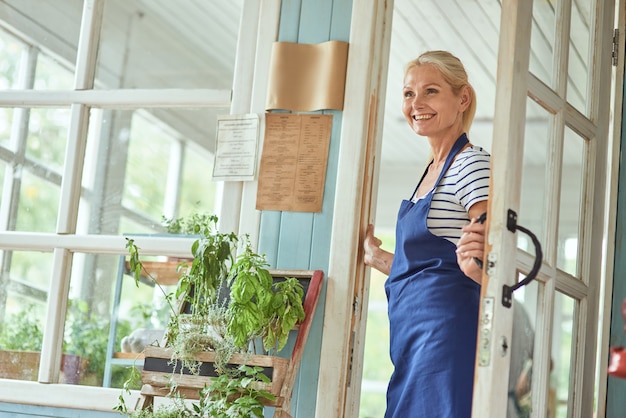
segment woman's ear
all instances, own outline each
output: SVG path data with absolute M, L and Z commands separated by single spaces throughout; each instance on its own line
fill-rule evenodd
M 460 103 L 461 105 L 461 110 L 464 111 L 468 108 L 471 100 L 471 92 L 468 86 L 464 86 L 461 91 L 460 97 L 461 99 Z

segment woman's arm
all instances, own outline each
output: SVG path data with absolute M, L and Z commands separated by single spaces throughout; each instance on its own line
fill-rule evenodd
M 369 266 L 374 268 L 387 275 L 389 275 L 390 270 L 394 255 L 394 254 L 380 248 L 381 240 L 374 236 L 374 227 L 371 223 L 367 228 L 365 238 L 363 243 L 364 253 L 364 263 Z
M 463 273 L 481 285 L 482 277 L 482 268 L 475 262 L 474 257 L 483 260 L 484 256 L 484 245 L 485 225 L 477 222 L 476 219 L 481 215 L 486 212 L 487 206 L 487 201 L 482 201 L 473 205 L 468 212 L 471 220 L 470 224 L 466 225 L 462 230 L 463 234 L 457 244 L 457 262 Z

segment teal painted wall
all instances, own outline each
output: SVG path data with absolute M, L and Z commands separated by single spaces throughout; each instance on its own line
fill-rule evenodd
M 626 155 L 621 150 L 619 159 L 617 214 L 613 290 L 609 346 L 626 346 L 626 333 L 624 329 L 624 323 L 621 313 L 621 307 L 622 301 L 626 300 L 626 248 L 623 241 L 626 235 Z M 606 417 L 609 418 L 625 416 L 626 406 L 626 399 L 624 395 L 626 391 L 626 380 L 608 376 L 607 400 Z M 623 103 L 622 112 L 621 148 L 626 150 L 626 130 L 622 127 L 626 117 L 626 103 Z M 626 88 L 625 88 L 623 98 L 626 97 Z
M 259 239 L 259 252 L 265 253 L 271 266 L 276 268 L 304 270 L 317 269 L 324 271 L 325 276 L 328 270 L 333 211 L 335 202 L 336 179 L 342 117 L 342 111 L 323 111 L 314 113 L 329 114 L 333 116 L 331 136 L 322 209 L 321 213 L 310 213 L 267 211 L 262 212 Z M 332 40 L 349 41 L 349 37 L 352 7 L 352 0 L 282 0 L 278 41 L 312 44 Z M 324 286 L 311 329 L 294 389 L 294 395 L 292 401 L 292 415 L 296 418 L 312 418 L 315 414 L 316 396 L 319 370 L 325 293 Z

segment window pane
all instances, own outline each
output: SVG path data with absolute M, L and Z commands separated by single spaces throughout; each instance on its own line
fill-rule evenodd
M 61 83 L 57 76 L 62 72 L 61 68 L 72 68 L 75 64 L 83 5 L 83 0 L 68 0 L 51 2 L 36 0 L 22 0 L 13 2 L 9 5 L 3 3 L 3 16 L 9 19 L 5 22 L 14 34 L 27 34 L 29 43 L 37 48 L 26 49 L 26 40 L 18 40 L 1 30 L 0 34 L 0 89 L 9 88 L 19 88 L 54 89 L 67 84 L 67 73 L 61 77 L 65 80 Z M 30 63 L 28 59 L 21 60 L 21 51 L 32 54 L 30 58 L 37 58 L 37 68 Z M 3 80 L 4 70 L 13 71 L 13 77 Z M 4 52 L 10 53 L 9 60 L 5 61 Z M 18 82 L 17 72 L 25 81 Z M 32 74 L 37 74 L 34 85 Z M 45 61 L 40 60 L 42 55 L 46 55 Z M 6 51 L 2 44 L 8 45 Z
M 87 144 L 83 182 L 83 193 L 79 208 L 79 231 L 105 234 L 163 232 L 162 217 L 170 218 L 188 215 L 193 212 L 212 213 L 215 186 L 210 177 L 212 171 L 216 116 L 223 113 L 225 109 L 162 109 L 114 110 L 92 109 Z
M 531 37 L 531 46 L 529 67 L 529 71 L 549 86 L 554 87 L 553 72 L 555 37 L 555 28 L 556 24 L 555 9 L 557 1 L 533 1 Z
M 573 3 L 572 8 L 569 49 L 568 79 L 567 94 L 567 100 L 583 114 L 589 115 L 590 109 L 586 109 L 587 103 L 587 99 L 591 97 L 588 93 L 590 60 L 590 48 L 592 36 L 592 20 L 591 15 L 594 2 L 589 0 L 579 0 Z
M 18 79 L 20 59 L 25 50 L 25 46 L 4 30 L 0 29 L 0 89 L 13 89 L 18 87 Z
M 210 2 L 174 2 L 167 0 L 155 0 L 148 2 L 133 2 L 133 7 L 128 7 L 128 0 L 107 0 L 105 4 L 96 75 L 98 87 L 105 88 L 231 88 L 234 65 L 237 35 L 242 4 L 242 0 L 234 0 L 220 3 L 220 14 L 213 13 L 215 5 Z
M 535 337 L 538 287 L 537 281 L 533 281 L 527 285 L 516 290 L 513 295 L 513 318 L 510 355 L 511 355 L 508 387 L 507 418 L 514 418 L 529 417 L 532 397 L 531 389 L 532 383 L 532 362 L 534 355 L 534 341 Z M 517 281 L 524 280 L 524 276 L 520 274 Z
M 125 254 L 119 256 L 76 253 L 74 257 L 70 291 L 70 300 L 67 313 L 64 338 L 64 354 L 80 357 L 74 378 L 75 384 L 121 388 L 128 377 L 129 367 L 142 365 L 140 353 L 145 346 L 162 339 L 170 310 L 161 291 L 154 284 L 153 279 L 163 284 L 165 293 L 173 291 L 176 285 L 178 260 L 171 261 L 165 257 L 141 258 L 153 278 L 144 275 L 137 285 L 128 270 Z
M 198 150 L 197 147 L 190 146 L 185 148 L 183 175 L 183 181 L 181 185 L 181 195 L 180 216 L 188 216 L 194 213 L 203 213 L 212 212 L 215 205 L 216 182 L 210 181 L 210 173 L 212 173 L 214 160 L 213 155 L 209 155 L 206 151 Z
M 28 119 L 28 137 L 26 145 L 26 156 L 46 168 L 51 169 L 60 174 L 64 165 L 65 153 L 68 133 L 70 114 L 69 109 L 30 109 L 30 113 Z
M 585 142 L 582 138 L 570 129 L 566 128 L 564 134 L 563 161 L 561 184 L 560 209 L 558 237 L 557 267 L 575 276 L 579 275 L 578 251 L 580 247 L 579 243 L 581 222 L 581 206 L 585 200 L 583 195 L 584 161 L 586 149 Z
M 550 133 L 549 132 L 552 115 L 530 98 L 527 101 L 527 116 L 525 130 L 523 163 L 522 172 L 519 223 L 534 233 L 541 242 L 545 242 L 546 232 L 544 223 L 546 207 L 546 187 L 548 183 L 546 177 L 546 166 L 548 155 Z M 518 233 L 518 247 L 526 251 L 533 253 L 532 243 L 528 249 L 525 235 Z
M 9 273 L 0 276 L 0 378 L 36 381 L 38 377 L 38 372 L 45 319 L 47 295 L 49 285 L 52 257 L 50 253 L 12 252 L 2 252 Z
M 572 416 L 573 411 L 569 410 L 568 401 L 571 397 L 569 395 L 569 388 L 570 382 L 574 382 L 577 377 L 572 375 L 572 358 L 573 342 L 572 340 L 576 305 L 575 300 L 561 293 L 557 292 L 555 298 L 555 307 L 552 340 L 552 350 L 551 365 L 554 367 L 551 371 L 550 403 L 549 407 L 551 413 L 547 416 L 564 417 Z
M 176 140 L 159 126 L 153 124 L 148 120 L 135 112 L 131 120 L 130 133 L 128 140 L 128 151 L 126 173 L 122 198 L 122 205 L 133 211 L 148 215 L 153 219 L 158 219 L 164 214 L 165 188 L 167 182 L 169 157 Z
M 14 119 L 14 109 L 10 108 L 0 108 L 0 146 L 15 152 L 15 147 L 12 141 L 11 142 Z
M 21 178 L 21 183 L 17 215 L 16 230 L 21 231 L 55 232 L 58 211 L 60 192 L 60 187 L 45 180 L 27 170 L 23 170 Z
M 67 90 L 72 90 L 74 87 L 74 81 L 73 72 L 64 67 L 49 56 L 40 53 L 38 57 L 37 67 L 34 85 L 34 89 Z

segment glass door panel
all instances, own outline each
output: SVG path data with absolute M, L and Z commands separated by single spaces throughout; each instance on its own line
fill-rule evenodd
M 573 341 L 573 337 L 576 301 L 572 298 L 560 292 L 556 292 L 555 297 L 555 304 L 553 324 L 551 369 L 550 378 L 548 416 L 558 418 L 565 418 L 571 416 L 570 406 L 568 404 L 570 387 L 570 383 L 574 380 L 572 364 L 572 356 L 574 348 Z
M 550 128 L 553 116 L 532 99 L 528 98 L 527 102 L 523 159 L 521 185 L 521 192 L 519 217 L 520 223 L 535 233 L 540 242 L 545 242 L 546 232 L 545 217 L 546 219 L 547 197 L 546 188 L 549 183 L 547 177 L 546 163 L 548 159 Z M 518 234 L 518 247 L 532 253 L 532 245 L 524 234 Z
M 532 360 L 534 356 L 534 347 L 536 323 L 536 311 L 538 296 L 538 282 L 531 282 L 528 286 L 521 288 L 514 293 L 513 306 L 513 324 L 511 342 L 511 359 L 509 375 L 509 386 L 506 418 L 518 418 L 527 417 L 530 412 L 532 401 Z M 519 274 L 518 281 L 523 280 L 525 276 Z
M 540 301 L 531 312 L 536 314 L 534 365 L 531 402 L 533 417 L 591 417 L 598 402 L 594 380 L 597 354 L 595 339 L 598 335 L 598 309 L 602 272 L 606 183 L 604 177 L 596 174 L 605 169 L 611 141 L 608 117 L 599 124 L 598 115 L 611 115 L 611 62 L 601 51 L 611 50 L 615 2 L 608 0 L 556 0 L 527 2 L 502 2 L 502 19 L 510 24 L 501 28 L 492 156 L 492 181 L 487 260 L 494 260 L 483 281 L 481 318 L 487 335 L 493 327 L 499 336 L 515 329 L 513 315 L 498 305 L 504 284 L 508 284 L 511 264 L 515 264 L 519 273 L 528 274 L 534 253 L 530 240 L 516 232 L 515 240 L 507 233 L 512 223 L 509 210 L 518 211 L 517 224 L 536 234 L 543 249 L 543 263 L 539 273 Z M 499 375 L 506 366 L 513 367 L 513 363 L 500 364 L 501 340 L 494 339 L 481 346 L 486 359 L 489 354 L 493 365 L 478 362 L 477 375 L 478 382 L 474 394 L 474 417 L 503 417 L 500 406 L 503 383 Z M 513 262 L 509 259 L 512 243 L 519 249 Z M 530 74 L 527 80 L 522 73 L 527 62 Z M 538 102 L 529 103 L 529 96 Z
M 580 244 L 580 231 L 582 220 L 582 213 L 581 209 L 584 201 L 583 191 L 584 181 L 584 161 L 586 154 L 586 141 L 566 126 L 564 134 L 563 156 L 561 182 L 561 188 L 559 209 L 557 267 L 575 277 L 580 277 L 578 257 Z
M 570 30 L 568 73 L 567 96 L 566 94 L 567 101 L 583 114 L 589 116 L 590 109 L 588 105 L 589 96 L 590 59 L 590 47 L 593 33 L 592 18 L 592 12 L 594 5 L 594 0 L 577 0 L 572 3 Z
M 529 70 L 542 81 L 549 86 L 553 86 L 553 71 L 555 40 L 556 12 L 557 1 L 533 1 L 530 60 Z

